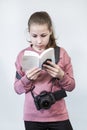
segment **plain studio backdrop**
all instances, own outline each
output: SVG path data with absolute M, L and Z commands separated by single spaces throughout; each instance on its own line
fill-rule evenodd
M 22 95 L 17 95 L 14 90 L 14 85 L 15 71 L 15 67 L 14 62 L 15 64 L 16 57 L 20 50 L 28 46 L 29 34 L 28 36 L 27 25 L 28 19 L 33 12 L 37 11 L 41 11 L 43 10 L 48 12 L 52 18 L 55 30 L 56 37 L 58 40 L 58 44 L 66 49 L 72 60 L 72 61 L 76 83 L 76 89 L 70 93 L 68 93 L 68 97 L 66 99 L 67 107 L 69 114 L 74 130 L 85 130 L 87 126 L 87 100 L 86 102 L 87 96 L 87 63 L 87 30 L 87 1 L 85 0 L 32 0 L 0 0 L 0 130 L 24 130 L 23 117 L 23 112 L 24 94 Z

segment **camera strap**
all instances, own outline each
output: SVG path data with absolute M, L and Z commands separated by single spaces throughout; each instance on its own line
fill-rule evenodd
M 59 61 L 60 52 L 60 48 L 61 47 L 57 46 L 54 48 L 55 58 L 55 63 L 57 64 Z
M 67 95 L 64 89 L 62 87 L 61 90 L 60 90 L 53 92 L 54 98 L 55 96 L 56 101 L 61 99 L 62 98 L 66 97 Z M 61 47 L 57 46 L 54 48 L 55 56 L 55 63 L 57 64 L 58 63 L 60 58 L 59 59 L 60 55 L 60 48 Z M 57 78 L 53 78 L 49 81 L 52 82 L 51 90 L 52 92 L 52 89 L 55 84 L 56 80 L 60 80 Z
M 33 90 L 35 87 L 34 85 L 30 90 L 32 96 L 34 99 L 34 95 Z
M 56 101 L 57 101 L 65 97 L 67 97 L 66 91 L 62 88 L 60 89 L 62 90 L 59 90 L 52 92 L 52 90 L 55 84 L 56 80 L 59 80 L 57 78 L 53 78 L 49 81 L 52 82 L 51 91 L 54 96 Z
M 56 101 L 57 101 L 65 97 L 67 97 L 67 95 L 64 89 L 63 89 L 56 91 L 52 93 L 54 96 Z

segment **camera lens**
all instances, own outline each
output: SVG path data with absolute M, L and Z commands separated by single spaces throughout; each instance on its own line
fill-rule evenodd
M 43 100 L 41 104 L 42 108 L 46 109 L 50 108 L 50 104 L 51 105 L 49 101 L 48 100 L 44 100 L 44 102 Z

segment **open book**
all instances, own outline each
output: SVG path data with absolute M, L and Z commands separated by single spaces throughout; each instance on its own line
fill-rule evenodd
M 49 48 L 47 49 L 40 54 L 42 55 L 40 55 L 37 53 L 33 51 L 28 51 L 28 50 L 24 52 L 24 54 L 22 60 L 22 69 L 25 71 L 31 69 L 35 67 L 39 67 L 42 68 L 43 63 L 47 60 L 51 60 L 54 64 L 55 62 L 55 57 L 54 52 L 54 48 Z

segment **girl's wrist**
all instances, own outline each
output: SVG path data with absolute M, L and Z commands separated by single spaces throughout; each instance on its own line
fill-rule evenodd
M 60 80 L 62 80 L 64 77 L 64 72 L 63 70 L 58 78 Z

